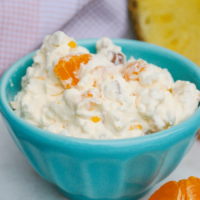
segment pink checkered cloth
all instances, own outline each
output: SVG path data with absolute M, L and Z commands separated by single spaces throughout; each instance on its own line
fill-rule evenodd
M 0 0 L 0 42 L 1 40 L 0 49 L 0 76 L 17 60 L 40 46 L 44 37 L 58 30 L 62 30 L 68 35 L 76 39 L 87 38 L 97 38 L 105 36 L 113 38 L 117 38 L 121 37 L 126 38 L 131 38 L 133 37 L 129 26 L 127 6 L 127 0 Z

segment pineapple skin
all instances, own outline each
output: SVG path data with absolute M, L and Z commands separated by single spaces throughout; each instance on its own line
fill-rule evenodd
M 145 39 L 142 33 L 142 32 L 139 21 L 139 15 L 137 7 L 138 7 L 138 3 L 137 0 L 129 0 L 128 2 L 128 6 L 129 14 L 131 18 L 134 31 L 138 39 L 142 41 L 145 41 Z
M 133 26 L 138 39 L 165 47 L 181 54 L 190 59 L 200 67 L 200 0 L 129 0 L 128 6 L 130 15 L 133 22 Z

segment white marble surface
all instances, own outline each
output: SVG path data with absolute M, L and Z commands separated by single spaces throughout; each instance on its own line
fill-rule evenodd
M 31 167 L 25 158 L 17 148 L 11 138 L 2 121 L 1 115 L 0 117 L 0 200 L 67 200 L 64 196 L 57 191 L 55 187 L 51 184 L 42 179 Z M 171 175 L 157 185 L 144 197 L 140 200 L 147 200 L 151 195 L 156 190 L 163 184 L 168 181 L 173 180 L 177 181 L 184 178 L 187 178 L 192 175 L 195 176 L 200 177 L 200 141 L 197 141 L 178 167 Z

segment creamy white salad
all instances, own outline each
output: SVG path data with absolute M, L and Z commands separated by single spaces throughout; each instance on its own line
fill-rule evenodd
M 136 137 L 154 133 L 171 127 L 185 120 L 193 114 L 197 108 L 200 98 L 200 93 L 194 84 L 187 81 L 183 81 L 179 80 L 175 82 L 167 69 L 163 69 L 147 62 L 141 59 L 136 60 L 132 57 L 127 61 L 119 46 L 114 45 L 110 39 L 105 37 L 98 40 L 96 44 L 97 54 L 92 54 L 85 48 L 81 46 L 77 46 L 75 40 L 59 30 L 52 35 L 46 36 L 40 49 L 35 53 L 33 65 L 27 68 L 26 74 L 22 79 L 22 90 L 15 96 L 14 101 L 10 102 L 13 109 L 16 114 L 29 123 L 42 129 L 58 134 L 80 138 L 97 139 L 116 139 Z

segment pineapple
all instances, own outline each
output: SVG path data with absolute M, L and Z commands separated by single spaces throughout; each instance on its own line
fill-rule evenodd
M 183 55 L 191 60 L 195 63 L 200 67 L 200 0 L 129 0 L 129 4 L 128 6 L 135 30 L 137 36 L 141 40 L 162 46 L 168 48 L 177 52 Z

